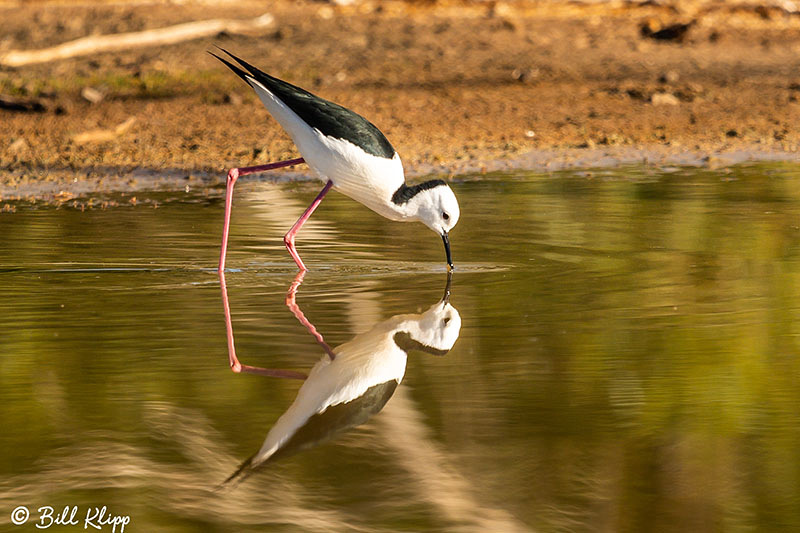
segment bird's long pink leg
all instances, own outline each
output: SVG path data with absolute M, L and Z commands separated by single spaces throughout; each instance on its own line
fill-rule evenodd
M 229 171 L 227 177 L 226 194 L 225 215 L 220 256 L 218 269 L 221 274 L 224 271 L 228 239 L 233 196 L 233 191 L 235 183 L 239 177 L 259 172 L 300 164 L 304 162 L 303 157 L 290 160 L 282 161 L 263 165 L 248 167 L 234 168 Z
M 246 372 L 264 376 L 285 378 L 302 379 L 306 379 L 307 375 L 301 372 L 278 369 L 269 369 L 241 364 L 236 356 L 230 310 L 224 271 L 220 269 L 219 273 L 226 324 L 227 338 L 230 366 L 232 371 L 236 373 Z
M 304 278 L 306 271 L 301 270 L 296 276 L 287 292 L 285 303 L 290 310 L 301 324 L 305 326 L 318 343 L 329 356 L 331 360 L 335 360 L 335 354 L 323 337 L 316 329 L 314 325 L 308 320 L 296 302 L 296 293 Z
M 295 237 L 297 233 L 302 226 L 310 217 L 319 205 L 334 183 L 329 180 L 317 196 L 284 237 L 284 242 L 290 254 L 302 272 L 307 270 L 295 248 Z

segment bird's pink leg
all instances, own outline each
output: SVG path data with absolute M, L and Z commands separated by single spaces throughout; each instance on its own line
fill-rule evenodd
M 231 317 L 224 271 L 222 268 L 219 272 L 223 303 L 225 313 L 229 361 L 231 370 L 236 373 L 246 372 L 264 376 L 285 378 L 302 379 L 306 379 L 307 375 L 301 372 L 278 369 L 268 369 L 241 364 L 236 356 L 235 349 Z
M 301 271 L 306 271 L 307 269 L 303 263 L 295 247 L 295 236 L 302 226 L 310 217 L 319 205 L 334 183 L 329 180 L 315 199 L 287 233 L 284 238 L 284 242 L 290 254 Z
M 311 334 L 328 355 L 332 361 L 335 359 L 335 353 L 326 342 L 323 337 L 309 321 L 296 303 L 296 293 L 303 280 L 306 272 L 302 269 L 296 276 L 289 289 L 286 296 L 285 303 L 290 310 L 301 324 L 304 325 Z
M 298 158 L 289 160 L 257 166 L 237 168 L 232 168 L 228 173 L 227 177 L 226 194 L 225 215 L 220 256 L 218 269 L 221 274 L 224 271 L 228 239 L 233 196 L 233 191 L 235 183 L 239 177 L 255 173 L 289 166 L 304 163 L 304 158 Z

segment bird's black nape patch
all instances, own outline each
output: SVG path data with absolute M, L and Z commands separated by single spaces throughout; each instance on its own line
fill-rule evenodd
M 412 338 L 410 334 L 404 331 L 398 331 L 393 337 L 395 344 L 402 350 L 406 352 L 416 350 L 438 356 L 443 356 L 449 352 L 449 350 L 444 350 L 423 344 Z
M 310 126 L 327 136 L 348 141 L 370 154 L 382 158 L 392 159 L 395 154 L 394 148 L 379 129 L 363 117 L 337 104 L 321 98 L 301 88 L 267 74 L 227 51 L 219 48 L 237 62 L 239 67 L 209 51 L 215 57 L 221 61 L 250 85 L 248 78 L 258 81 Z
M 435 179 L 412 186 L 407 186 L 405 183 L 398 188 L 394 193 L 392 197 L 392 202 L 397 205 L 401 205 L 407 202 L 416 195 L 422 191 L 434 188 L 440 186 L 446 185 L 446 182 L 440 179 Z

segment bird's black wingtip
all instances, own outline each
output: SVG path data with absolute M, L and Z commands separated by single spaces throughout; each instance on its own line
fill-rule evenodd
M 246 71 L 225 58 L 221 57 L 209 49 L 207 52 L 211 55 L 216 58 L 224 64 L 242 79 L 249 84 L 248 78 L 252 78 L 252 74 Z M 241 60 L 226 50 L 216 45 L 215 45 L 218 49 L 227 54 L 232 58 L 241 64 Z
M 250 80 L 254 80 L 263 85 L 268 87 L 272 87 L 273 83 L 285 83 L 270 76 L 244 60 L 225 49 L 217 45 L 215 45 L 219 50 L 228 55 L 231 59 L 237 63 L 236 65 L 225 59 L 209 51 L 209 53 L 221 61 L 238 75 L 245 81 L 252 86 Z
M 234 473 L 229 476 L 220 486 L 220 488 L 228 486 L 235 486 L 239 484 L 252 474 L 254 469 L 252 465 L 255 454 L 243 462 Z
M 237 63 L 241 63 L 241 60 L 236 56 L 227 50 L 216 44 L 212 45 L 219 51 L 225 54 L 237 62 Z M 210 51 L 208 52 L 210 53 L 216 57 L 218 58 L 220 57 Z
M 217 50 L 207 50 L 207 53 L 222 61 L 226 61 L 214 52 L 218 51 L 225 53 L 232 58 L 236 59 L 235 56 L 223 48 L 216 44 L 211 45 L 217 49 Z

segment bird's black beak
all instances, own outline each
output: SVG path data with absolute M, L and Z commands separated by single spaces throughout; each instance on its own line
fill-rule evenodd
M 454 270 L 454 267 L 451 256 L 451 252 L 448 234 L 447 232 L 443 232 L 442 237 L 445 247 L 447 264 L 450 271 Z

